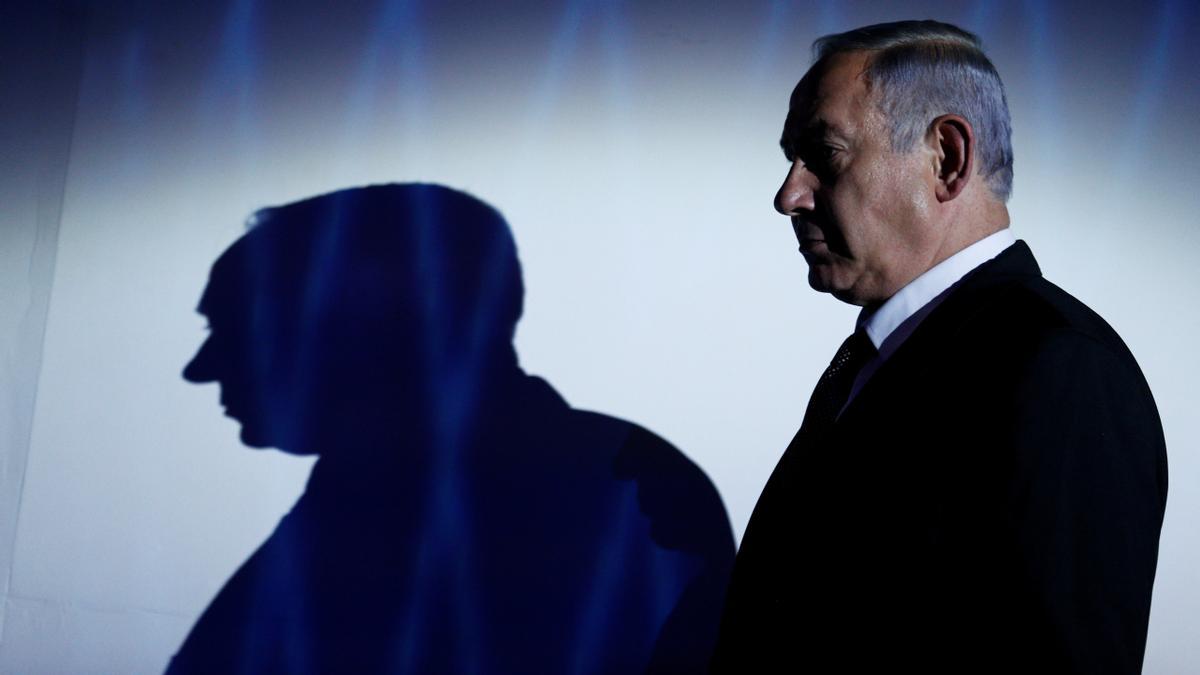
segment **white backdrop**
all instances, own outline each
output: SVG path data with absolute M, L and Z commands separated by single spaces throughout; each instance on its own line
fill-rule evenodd
M 1190 343 L 1200 330 L 1198 147 L 1197 11 L 1181 2 L 1107 11 L 1103 3 L 758 3 L 518 4 L 486 14 L 453 3 L 375 2 L 306 10 L 305 4 L 234 0 L 185 10 L 133 3 L 88 8 L 78 44 L 65 32 L 51 58 L 67 64 L 44 79 L 28 75 L 5 99 L 26 101 L 28 110 L 73 110 L 73 119 L 57 125 L 35 115 L 6 115 L 6 148 L 32 128 L 70 150 L 45 171 L 24 160 L 49 161 L 35 149 L 5 156 L 6 174 L 36 185 L 5 200 L 3 300 L 23 317 L 0 325 L 6 350 L 5 415 L 32 431 L 6 436 L 1 560 L 7 566 L 0 671 L 18 673 L 157 672 L 229 573 L 263 540 L 303 488 L 309 461 L 239 446 L 235 424 L 219 414 L 216 388 L 186 385 L 178 374 L 202 338 L 204 321 L 192 312 L 213 259 L 240 234 L 251 211 L 343 187 L 393 181 L 440 182 L 472 193 L 500 209 L 514 228 L 528 291 L 516 346 L 525 369 L 548 379 L 573 405 L 636 421 L 670 440 L 698 463 L 718 485 L 739 538 L 763 483 L 799 422 L 812 385 L 854 320 L 855 309 L 811 292 L 788 224 L 770 205 L 787 166 L 776 145 L 790 88 L 807 67 L 810 41 L 823 33 L 896 18 L 941 18 L 980 32 L 1008 88 L 1015 132 L 1014 232 L 1030 243 L 1047 276 L 1104 315 L 1132 347 L 1156 395 L 1166 430 L 1171 478 L 1145 672 L 1200 673 L 1197 508 L 1200 504 L 1199 421 L 1194 413 L 1200 361 Z M 6 68 L 26 68 L 40 57 L 12 49 Z M 44 206 L 49 189 L 62 211 Z

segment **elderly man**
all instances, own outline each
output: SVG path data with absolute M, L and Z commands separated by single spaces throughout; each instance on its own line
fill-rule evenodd
M 1135 361 L 1114 330 L 1084 305 L 1043 278 L 1029 248 L 1010 233 L 1007 209 L 1012 177 L 1009 117 L 1001 80 L 974 35 L 947 24 L 925 21 L 871 26 L 817 40 L 815 63 L 793 91 L 781 143 L 790 166 L 775 207 L 791 220 L 814 289 L 863 308 L 856 327 L 816 386 L 802 425 L 761 494 L 739 550 L 713 666 L 718 672 L 1132 673 L 1142 662 L 1167 482 L 1165 448 L 1157 407 Z

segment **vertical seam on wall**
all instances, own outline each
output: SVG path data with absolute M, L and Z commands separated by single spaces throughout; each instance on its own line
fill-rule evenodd
M 86 30 L 82 2 L 68 0 L 58 6 L 51 33 L 60 46 L 53 52 L 62 61 L 61 78 L 51 85 L 53 93 L 39 105 L 39 112 L 59 99 L 68 102 L 70 113 L 61 154 L 39 163 L 35 180 L 35 234 L 27 273 L 31 280 L 28 303 L 22 323 L 35 325 L 32 385 L 25 435 L 14 448 L 20 458 L 14 457 L 10 466 L 16 469 L 17 476 L 14 480 L 16 505 L 7 524 L 9 535 L 6 560 L 0 560 L 4 574 L 0 597 L 0 648 L 4 644 L 5 628 L 16 554 L 16 547 L 39 392 L 50 303 L 52 298 L 59 236 L 76 129 L 79 122 Z M 61 99 L 55 94 L 62 92 Z

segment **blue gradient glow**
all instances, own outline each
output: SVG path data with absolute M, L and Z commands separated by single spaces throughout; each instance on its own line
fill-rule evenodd
M 643 424 L 678 445 L 718 486 L 739 536 L 763 483 L 796 426 L 824 361 L 853 324 L 854 310 L 808 290 L 793 237 L 770 203 L 786 167 L 776 145 L 791 88 L 807 67 L 811 41 L 824 33 L 900 18 L 939 18 L 980 33 L 1006 84 L 1015 129 L 1014 231 L 1030 243 L 1048 277 L 1100 311 L 1129 343 L 1156 395 L 1167 436 L 1172 479 L 1144 672 L 1156 675 L 1200 668 L 1193 618 L 1200 615 L 1200 546 L 1195 537 L 1200 503 L 1200 418 L 1196 417 L 1200 288 L 1200 190 L 1200 6 L 1183 0 L 1131 3 L 1079 1 L 848 3 L 831 0 L 706 3 L 573 0 L 486 5 L 418 0 L 329 3 L 231 0 L 185 8 L 138 3 L 91 3 L 77 103 L 74 122 L 54 276 L 34 417 L 0 649 L 0 672 L 158 672 L 213 594 L 291 507 L 309 475 L 306 460 L 241 447 L 236 426 L 219 416 L 215 393 L 179 382 L 179 371 L 202 337 L 192 310 L 215 257 L 244 232 L 243 219 L 255 210 L 352 185 L 400 181 L 441 182 L 478 195 L 503 212 L 517 240 L 529 293 L 516 344 L 523 367 L 552 381 L 574 407 L 611 413 Z M 429 369 L 455 385 L 442 394 L 458 405 L 440 421 L 442 454 L 429 470 L 438 489 L 428 494 L 418 570 L 413 617 L 447 610 L 468 633 L 483 635 L 477 605 L 463 589 L 476 577 L 475 558 L 456 544 L 477 530 L 455 471 L 458 422 L 473 407 L 472 383 L 440 358 L 443 332 L 425 335 Z M 591 655 L 587 634 L 604 617 L 605 585 L 578 625 L 580 673 Z M 394 654 L 399 663 L 420 663 L 425 627 L 413 620 Z M 423 263 L 436 272 L 440 247 L 431 225 L 424 239 Z M 642 526 L 630 515 L 611 524 L 615 557 L 627 530 Z M 33 191 L 5 211 L 36 213 L 45 206 Z M 36 107 L 35 92 L 16 92 L 5 104 Z M 467 653 L 463 673 L 483 668 Z

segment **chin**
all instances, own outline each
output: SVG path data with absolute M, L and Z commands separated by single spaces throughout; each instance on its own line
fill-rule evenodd
M 829 293 L 834 292 L 834 288 L 831 277 L 831 270 L 828 265 L 811 265 L 808 274 L 808 282 L 811 288 L 815 291 L 823 293 Z
M 317 455 L 321 453 L 310 443 L 302 443 L 295 439 L 289 439 L 277 434 L 268 434 L 262 433 L 256 428 L 243 426 L 240 435 L 241 442 L 248 447 L 256 449 L 276 449 L 287 454 L 300 456 Z
M 849 304 L 859 306 L 866 305 L 865 301 L 856 294 L 853 284 L 838 284 L 833 277 L 833 269 L 829 266 L 812 266 L 809 271 L 808 280 L 810 287 L 817 292 L 830 294 L 839 301 Z
M 834 290 L 829 291 L 836 299 L 844 303 L 861 307 L 866 306 L 867 301 L 861 298 L 850 290 Z
M 257 449 L 268 449 L 273 448 L 291 452 L 289 446 L 294 445 L 280 433 L 272 433 L 262 425 L 243 423 L 240 434 L 240 440 L 246 446 Z
M 257 433 L 257 430 L 247 425 L 243 424 L 240 434 L 240 439 L 243 444 L 249 447 L 262 449 L 274 447 L 275 445 L 267 440 Z

